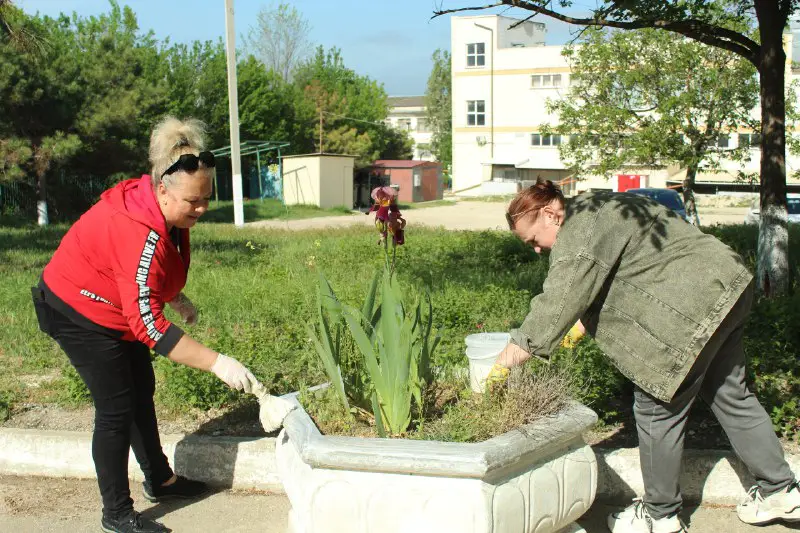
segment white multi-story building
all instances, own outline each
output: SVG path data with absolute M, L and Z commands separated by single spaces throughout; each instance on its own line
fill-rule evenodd
M 388 98 L 389 112 L 386 124 L 408 132 L 414 142 L 413 159 L 417 160 L 434 161 L 435 159 L 430 148 L 432 133 L 426 117 L 427 113 L 423 96 L 396 96 Z
M 540 131 L 542 124 L 557 125 L 559 117 L 547 113 L 545 101 L 567 96 L 570 82 L 570 64 L 562 55 L 563 46 L 545 46 L 546 26 L 542 23 L 491 15 L 455 17 L 451 19 L 453 133 L 453 190 L 456 194 L 473 195 L 515 192 L 519 183 L 543 178 L 564 184 L 565 192 L 574 193 L 589 189 L 618 190 L 633 187 L 664 187 L 681 184 L 686 171 L 676 166 L 664 168 L 625 168 L 613 177 L 589 176 L 577 182 L 570 179 L 570 173 L 560 158 L 558 146 L 569 139 L 555 135 L 543 135 Z M 707 192 L 745 188 L 735 180 L 739 170 L 749 173 L 758 172 L 760 155 L 755 147 L 750 161 L 746 166 L 730 161 L 723 162 L 719 172 L 698 174 L 697 188 Z M 735 147 L 740 142 L 752 142 L 752 132 L 743 130 L 720 138 L 720 147 Z M 800 187 L 800 180 L 792 178 L 793 171 L 800 169 L 800 157 L 787 155 L 787 182 Z M 791 36 L 787 35 L 787 65 L 791 65 Z M 789 70 L 787 80 L 798 79 L 800 75 Z M 754 116 L 758 118 L 760 110 L 754 109 Z

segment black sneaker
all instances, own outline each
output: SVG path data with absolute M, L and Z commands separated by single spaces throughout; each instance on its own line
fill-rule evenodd
M 121 519 L 113 519 L 109 518 L 104 515 L 101 520 L 101 526 L 103 531 L 109 533 L 170 533 L 170 529 L 158 522 L 142 517 L 140 513 L 133 511 Z
M 190 480 L 182 476 L 178 475 L 176 481 L 170 485 L 166 486 L 153 486 L 146 480 L 143 484 L 143 493 L 145 498 L 152 502 L 158 502 L 174 498 L 193 499 L 204 495 L 209 492 L 209 487 L 205 483 L 198 481 Z

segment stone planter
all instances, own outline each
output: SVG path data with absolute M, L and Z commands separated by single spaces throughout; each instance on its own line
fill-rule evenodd
M 298 408 L 288 416 L 275 446 L 278 472 L 292 507 L 289 518 L 289 532 L 296 533 L 545 533 L 571 529 L 572 523 L 587 511 L 593 502 L 597 487 L 597 464 L 593 451 L 582 439 L 582 433 L 597 421 L 596 413 L 576 402 L 560 413 L 481 443 L 447 443 L 428 441 L 323 436 L 305 411 Z

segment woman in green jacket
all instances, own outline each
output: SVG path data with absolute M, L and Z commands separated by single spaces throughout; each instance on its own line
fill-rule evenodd
M 620 371 L 635 384 L 634 413 L 638 431 L 640 455 L 645 495 L 624 511 L 610 515 L 607 523 L 612 532 L 675 533 L 686 530 L 677 515 L 682 503 L 678 482 L 686 422 L 691 405 L 697 396 L 707 402 L 725 430 L 735 450 L 758 482 L 737 510 L 740 520 L 754 525 L 780 520 L 800 520 L 800 487 L 786 461 L 768 415 L 746 385 L 742 332 L 753 298 L 752 277 L 740 256 L 720 241 L 683 222 L 674 212 L 645 197 L 615 193 L 584 193 L 566 203 L 560 190 L 548 180 L 524 190 L 510 203 L 506 217 L 512 231 L 538 253 L 550 249 L 549 270 L 541 293 L 532 299 L 530 311 L 519 329 L 512 331 L 511 342 L 499 357 L 490 379 L 507 374 L 508 369 L 534 356 L 547 358 L 574 324 L 584 327 Z

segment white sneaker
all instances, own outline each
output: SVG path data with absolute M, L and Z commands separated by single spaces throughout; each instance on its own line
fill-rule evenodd
M 737 515 L 742 522 L 755 525 L 764 525 L 775 521 L 800 522 L 800 483 L 796 480 L 784 490 L 768 497 L 764 498 L 757 486 L 751 487 L 744 502 L 737 506 Z
M 688 531 L 685 526 L 676 515 L 659 519 L 653 519 L 649 514 L 642 499 L 637 498 L 632 505 L 620 512 L 609 514 L 607 522 L 609 529 L 612 533 L 683 533 Z

